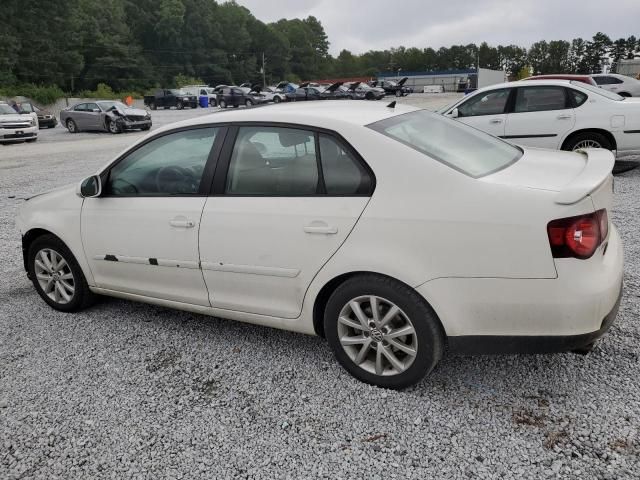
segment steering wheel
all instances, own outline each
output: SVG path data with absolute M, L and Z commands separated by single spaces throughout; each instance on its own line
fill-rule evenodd
M 192 172 L 185 168 L 179 166 L 172 165 L 168 166 L 162 167 L 157 171 L 155 178 L 155 183 L 157 191 L 163 193 L 194 193 L 198 186 L 193 184 L 193 176 Z

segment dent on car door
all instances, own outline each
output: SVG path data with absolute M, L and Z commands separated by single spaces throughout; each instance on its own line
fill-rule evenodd
M 103 175 L 103 194 L 97 198 L 86 198 L 83 203 L 81 232 L 84 249 L 97 287 L 110 290 L 159 298 L 197 305 L 209 306 L 208 293 L 199 267 L 198 244 L 199 220 L 210 188 L 215 150 L 220 147 L 225 129 L 210 127 L 169 132 L 154 138 L 124 156 Z
M 495 136 L 500 137 L 504 136 L 506 117 L 506 113 L 512 90 L 511 88 L 504 88 L 479 93 L 457 106 L 458 114 L 457 120 Z M 447 115 L 451 115 L 450 111 Z
M 211 305 L 215 308 L 285 318 L 296 318 L 300 314 L 305 293 L 313 277 L 340 247 L 352 230 L 369 199 L 374 182 L 373 176 L 357 154 L 340 139 L 332 135 L 315 133 L 310 130 L 269 126 L 241 126 L 232 133 L 238 137 L 225 145 L 214 183 L 216 194 L 207 200 L 203 213 L 200 231 L 200 258 L 204 277 L 210 292 Z
M 504 138 L 511 142 L 527 146 L 556 149 L 560 147 L 560 142 L 573 127 L 575 123 L 575 113 L 573 109 L 573 102 L 564 86 L 527 86 L 517 88 L 513 112 L 508 115 Z

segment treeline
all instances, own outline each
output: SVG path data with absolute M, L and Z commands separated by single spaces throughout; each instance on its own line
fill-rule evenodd
M 486 43 L 434 48 L 398 48 L 355 55 L 343 49 L 337 57 L 329 55 L 329 41 L 321 23 L 313 16 L 303 19 L 284 19 L 267 24 L 255 18 L 250 11 L 234 2 L 219 3 L 214 0 L 58 0 L 54 2 L 35 0 L 2 0 L 3 26 L 0 30 L 0 88 L 15 85 L 48 85 L 70 92 L 93 90 L 102 83 L 117 91 L 142 91 L 157 86 L 173 86 L 175 79 L 188 77 L 202 80 L 208 84 L 262 82 L 263 57 L 266 81 L 315 79 L 341 76 L 372 76 L 381 71 L 417 71 L 473 68 L 479 63 L 481 67 L 503 69 L 516 76 L 523 71 L 537 73 L 590 73 L 600 71 L 602 59 L 632 58 L 639 53 L 640 45 L 635 37 L 612 41 L 606 34 L 598 33 L 590 40 L 537 42 L 528 49 L 515 45 L 493 47 Z

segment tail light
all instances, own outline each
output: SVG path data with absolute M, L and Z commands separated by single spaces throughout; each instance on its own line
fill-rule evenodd
M 608 232 L 608 217 L 606 209 L 602 209 L 593 213 L 585 215 L 565 218 L 551 221 L 547 226 L 547 230 L 552 253 L 554 258 L 568 258 L 572 257 L 582 259 L 588 259 L 594 254 L 599 245 L 607 238 Z

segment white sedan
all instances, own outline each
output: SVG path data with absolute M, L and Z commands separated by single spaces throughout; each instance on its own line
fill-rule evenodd
M 625 97 L 640 97 L 640 81 L 628 76 L 617 74 L 595 74 L 591 76 L 600 88 L 613 92 Z
M 402 105 L 345 101 L 296 104 L 211 115 L 164 127 L 150 134 L 81 183 L 33 197 L 24 203 L 18 214 L 26 270 L 41 298 L 56 310 L 72 312 L 89 306 L 97 293 L 325 337 L 339 362 L 360 381 L 398 389 L 413 384 L 434 368 L 445 351 L 464 353 L 554 352 L 589 348 L 614 322 L 622 289 L 623 256 L 620 236 L 608 216 L 613 200 L 611 169 L 615 160 L 609 151 L 591 149 L 573 153 L 523 149 L 436 114 Z
M 528 80 L 495 85 L 481 89 L 449 106 L 441 109 L 441 113 L 495 136 L 523 146 L 568 150 L 576 150 L 584 148 L 601 148 L 616 151 L 618 156 L 640 154 L 640 99 L 622 97 L 614 93 L 579 82 L 560 80 Z

